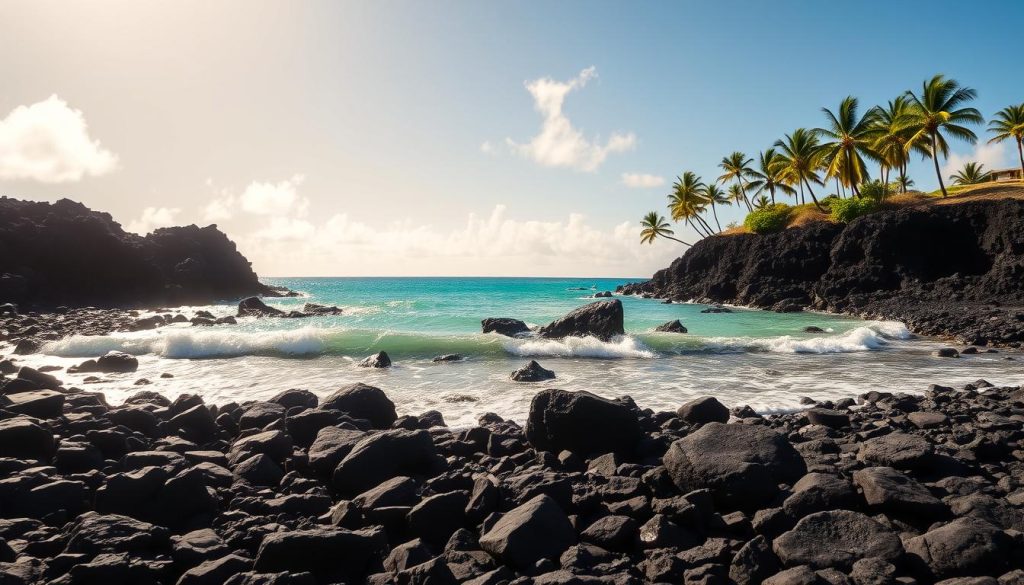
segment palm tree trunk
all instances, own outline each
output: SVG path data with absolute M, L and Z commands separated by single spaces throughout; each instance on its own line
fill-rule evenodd
M 847 152 L 846 160 L 846 164 L 848 177 L 847 177 L 851 185 L 851 190 L 853 194 L 859 198 L 860 196 L 859 192 L 857 188 L 857 183 L 853 175 L 853 168 L 852 159 Z
M 710 204 L 712 205 L 713 215 L 715 220 L 718 227 L 718 231 L 721 232 L 722 230 L 719 220 L 717 217 L 717 213 L 715 203 L 713 202 Z
M 839 178 L 837 175 L 836 179 L 837 193 L 837 197 L 843 197 L 841 186 L 841 183 Z
M 705 232 L 700 224 L 696 222 L 692 221 L 689 216 L 686 220 L 687 225 L 690 225 L 697 232 L 700 237 L 708 237 L 709 234 Z
M 1021 180 L 1024 181 L 1024 140 L 1019 139 L 1017 140 L 1018 146 L 1018 152 L 1021 164 Z
M 770 186 L 769 192 L 770 190 L 771 200 L 773 205 L 776 203 L 775 198 L 775 188 L 774 184 Z M 1024 169 L 1024 162 L 1022 162 L 1022 169 Z M 1024 159 L 1021 160 L 1024 161 Z
M 753 207 L 747 197 L 743 183 L 742 179 L 737 176 L 737 181 L 740 187 L 742 195 L 745 203 L 748 209 L 748 212 L 753 211 Z
M 689 247 L 692 247 L 692 245 L 684 241 L 674 237 L 673 236 L 663 235 L 665 238 L 676 241 Z
M 824 212 L 824 209 L 816 198 L 810 185 L 806 178 L 804 181 L 807 185 L 807 189 L 817 209 Z
M 942 197 L 946 198 L 948 195 L 946 188 L 942 179 L 941 173 L 938 161 L 937 142 L 935 132 L 932 132 L 931 137 L 932 155 L 934 166 L 942 193 Z
M 711 227 L 700 215 L 696 215 L 695 218 L 703 224 L 706 229 L 709 236 L 714 235 Z
M 798 181 L 799 188 L 799 192 L 801 205 L 805 204 L 806 202 L 805 198 L 804 191 L 803 183 Z

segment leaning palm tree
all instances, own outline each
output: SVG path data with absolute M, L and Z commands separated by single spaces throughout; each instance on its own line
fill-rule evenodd
M 784 139 L 776 141 L 775 146 L 781 150 L 779 155 L 783 170 L 786 184 L 797 185 L 800 190 L 802 203 L 804 201 L 803 196 L 805 185 L 815 205 L 819 210 L 824 211 L 814 194 L 811 183 L 822 184 L 817 174 L 822 158 L 818 138 L 814 132 L 803 128 L 798 128 L 790 134 L 785 135 Z
M 771 203 L 775 203 L 776 190 L 791 195 L 795 195 L 797 191 L 785 183 L 785 165 L 774 148 L 770 148 L 759 154 L 758 168 L 751 171 L 750 177 L 754 179 L 748 183 L 748 187 L 753 190 L 754 195 L 763 195 L 767 192 L 770 196 Z
M 710 204 L 716 224 L 720 233 L 722 230 L 721 225 L 717 216 L 716 204 L 729 205 L 732 203 L 732 199 L 722 190 L 716 184 L 712 184 L 705 187 L 703 195 L 705 200 Z
M 990 173 L 984 170 L 984 165 L 976 162 L 966 162 L 962 168 L 950 177 L 954 185 L 972 185 L 987 182 L 990 178 Z
M 828 121 L 828 126 L 824 128 L 817 128 L 813 131 L 824 141 L 821 146 L 822 161 L 825 166 L 825 179 L 836 177 L 844 184 L 849 186 L 854 194 L 859 196 L 858 185 L 869 178 L 864 158 L 879 158 L 871 148 L 873 140 L 872 131 L 876 116 L 875 110 L 871 109 L 862 116 L 858 116 L 858 99 L 849 95 L 840 104 L 838 110 L 834 112 L 827 108 L 821 108 Z
M 1019 158 L 1021 166 L 1021 179 L 1024 180 L 1024 103 L 1013 106 L 1009 106 L 996 113 L 995 118 L 989 124 L 989 131 L 995 133 L 994 137 L 988 143 L 1002 142 L 1013 137 L 1017 145 Z
M 669 196 L 669 207 L 673 221 L 684 220 L 688 225 L 692 225 L 697 232 L 705 236 L 712 236 L 712 229 L 703 219 L 700 215 L 704 210 L 707 204 L 703 193 L 706 186 L 699 176 L 691 171 L 686 171 L 673 183 L 673 191 Z
M 670 224 L 664 218 L 655 211 L 651 211 L 644 216 L 641 222 L 641 243 L 653 243 L 656 238 L 660 237 L 676 241 L 687 246 L 692 245 L 673 236 L 675 232 L 670 228 Z
M 749 210 L 753 210 L 747 197 L 743 179 L 750 177 L 752 170 L 750 165 L 753 161 L 742 152 L 736 151 L 721 160 L 719 167 L 725 171 L 718 179 L 718 183 L 722 183 L 733 180 L 738 184 L 743 195 L 744 202 Z
M 984 122 L 982 115 L 974 107 L 962 107 L 977 96 L 977 91 L 967 87 L 961 87 L 957 81 L 946 78 L 940 74 L 923 83 L 920 96 L 909 91 L 905 94 L 912 102 L 914 106 L 908 118 L 908 127 L 915 129 L 912 142 L 923 141 L 927 142 L 943 198 L 948 195 L 941 173 L 938 158 L 940 154 L 948 158 L 949 146 L 943 133 L 971 144 L 977 143 L 977 135 L 964 125 L 969 124 L 980 124 Z

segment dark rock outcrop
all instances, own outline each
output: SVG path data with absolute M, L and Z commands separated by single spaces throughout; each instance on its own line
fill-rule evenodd
M 529 363 L 511 373 L 510 377 L 513 381 L 522 382 L 539 382 L 554 379 L 556 376 L 554 371 L 543 368 L 536 360 L 531 360 Z
M 481 321 L 482 333 L 488 333 L 492 332 L 511 337 L 514 337 L 530 331 L 529 327 L 521 320 L 509 318 L 486 318 Z
M 655 332 L 681 333 L 687 333 L 688 331 L 686 327 L 681 324 L 680 320 L 676 319 L 677 320 L 670 321 L 656 327 Z
M 845 224 L 818 223 L 768 235 L 744 234 L 704 238 L 648 282 L 626 285 L 621 292 L 682 301 L 725 302 L 769 309 L 782 305 L 900 320 L 920 334 L 955 337 L 971 345 L 1024 343 L 1024 289 L 1018 285 L 1024 274 L 1024 201 L 1007 199 L 900 208 L 864 216 Z
M 202 228 L 195 226 L 160 228 L 145 236 L 128 233 L 108 214 L 91 210 L 79 203 L 65 199 L 52 203 L 26 201 L 2 197 L 0 201 L 0 284 L 0 301 L 12 301 L 20 305 L 57 306 L 139 306 L 199 304 L 269 292 L 258 280 L 249 263 L 237 250 L 235 244 L 213 225 Z
M 549 324 L 538 329 L 538 333 L 543 337 L 553 338 L 593 336 L 605 341 L 609 340 L 614 336 L 624 334 L 624 315 L 621 301 L 617 299 L 594 302 L 578 308 Z
M 628 405 L 600 397 L 585 391 L 571 392 L 551 388 L 535 396 L 532 402 L 526 428 L 526 437 L 536 449 L 556 452 L 568 450 L 581 455 L 614 452 L 631 452 L 643 434 L 636 414 Z

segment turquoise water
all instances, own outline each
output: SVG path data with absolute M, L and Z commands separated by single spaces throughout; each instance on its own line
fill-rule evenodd
M 201 393 L 214 403 L 264 398 L 289 388 L 307 388 L 323 396 L 344 384 L 361 381 L 382 387 L 405 414 L 440 409 L 450 424 L 468 425 L 488 410 L 523 421 L 533 394 L 547 386 L 589 390 L 608 397 L 630 394 L 641 406 L 665 410 L 700 395 L 716 395 L 729 406 L 748 404 L 763 412 L 798 408 L 801 396 L 834 400 L 874 389 L 920 392 L 930 383 L 960 384 L 983 378 L 998 384 L 1019 383 L 1021 361 L 1005 361 L 1006 354 L 983 354 L 953 361 L 929 355 L 941 342 L 912 337 L 901 323 L 868 321 L 816 313 L 781 314 L 736 308 L 730 313 L 705 314 L 701 304 L 664 304 L 656 300 L 617 296 L 624 304 L 626 335 L 605 343 L 594 338 L 551 340 L 530 337 L 515 339 L 480 332 L 481 318 L 512 317 L 540 326 L 594 299 L 593 295 L 628 281 L 612 279 L 494 278 L 284 278 L 265 280 L 303 293 L 299 298 L 267 299 L 268 304 L 290 311 L 310 302 L 340 306 L 342 315 L 295 319 L 240 319 L 238 324 L 212 327 L 171 326 L 152 331 L 66 339 L 46 346 L 39 362 L 69 364 L 116 349 L 139 355 L 140 372 L 131 376 L 112 376 L 89 389 L 103 391 L 113 403 L 138 390 L 134 380 L 143 376 L 154 383 L 146 387 L 173 395 L 185 392 Z M 557 379 L 542 386 L 512 382 L 508 374 L 531 359 L 556 372 Z M 356 367 L 359 359 L 378 351 L 387 351 L 395 366 L 384 371 Z M 653 333 L 654 326 L 678 318 L 690 331 L 686 334 Z M 205 309 L 217 315 L 235 314 L 235 303 L 182 309 L 186 314 Z M 456 363 L 433 363 L 432 357 L 455 352 L 466 358 Z M 826 330 L 822 333 L 803 333 L 809 324 Z

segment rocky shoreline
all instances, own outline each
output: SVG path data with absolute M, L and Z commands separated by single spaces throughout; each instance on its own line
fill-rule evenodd
M 727 303 L 784 312 L 808 309 L 904 322 L 913 332 L 930 336 L 952 338 L 964 344 L 1020 347 L 1024 341 L 1024 246 L 1024 201 L 1008 199 L 885 211 L 858 218 L 847 224 L 819 223 L 767 235 L 742 234 L 704 238 L 667 268 L 656 272 L 650 281 L 621 286 L 619 292 L 675 301 Z
M 142 390 L 120 405 L 109 405 L 102 394 L 66 386 L 52 373 L 8 366 L 0 382 L 0 572 L 3 583 L 106 584 L 180 584 L 453 583 L 538 585 L 580 583 L 957 584 L 1024 584 L 1024 389 L 977 382 L 959 390 L 933 385 L 920 395 L 871 391 L 854 400 L 809 404 L 806 411 L 765 417 L 740 404 L 730 410 L 710 396 L 684 404 L 675 412 L 652 412 L 626 397 L 609 400 L 584 392 L 545 390 L 535 396 L 525 425 L 486 413 L 473 428 L 450 429 L 438 412 L 399 416 L 384 391 L 360 383 L 321 398 L 305 390 L 287 390 L 265 402 L 207 405 L 199 395 L 183 395 L 173 400 Z

